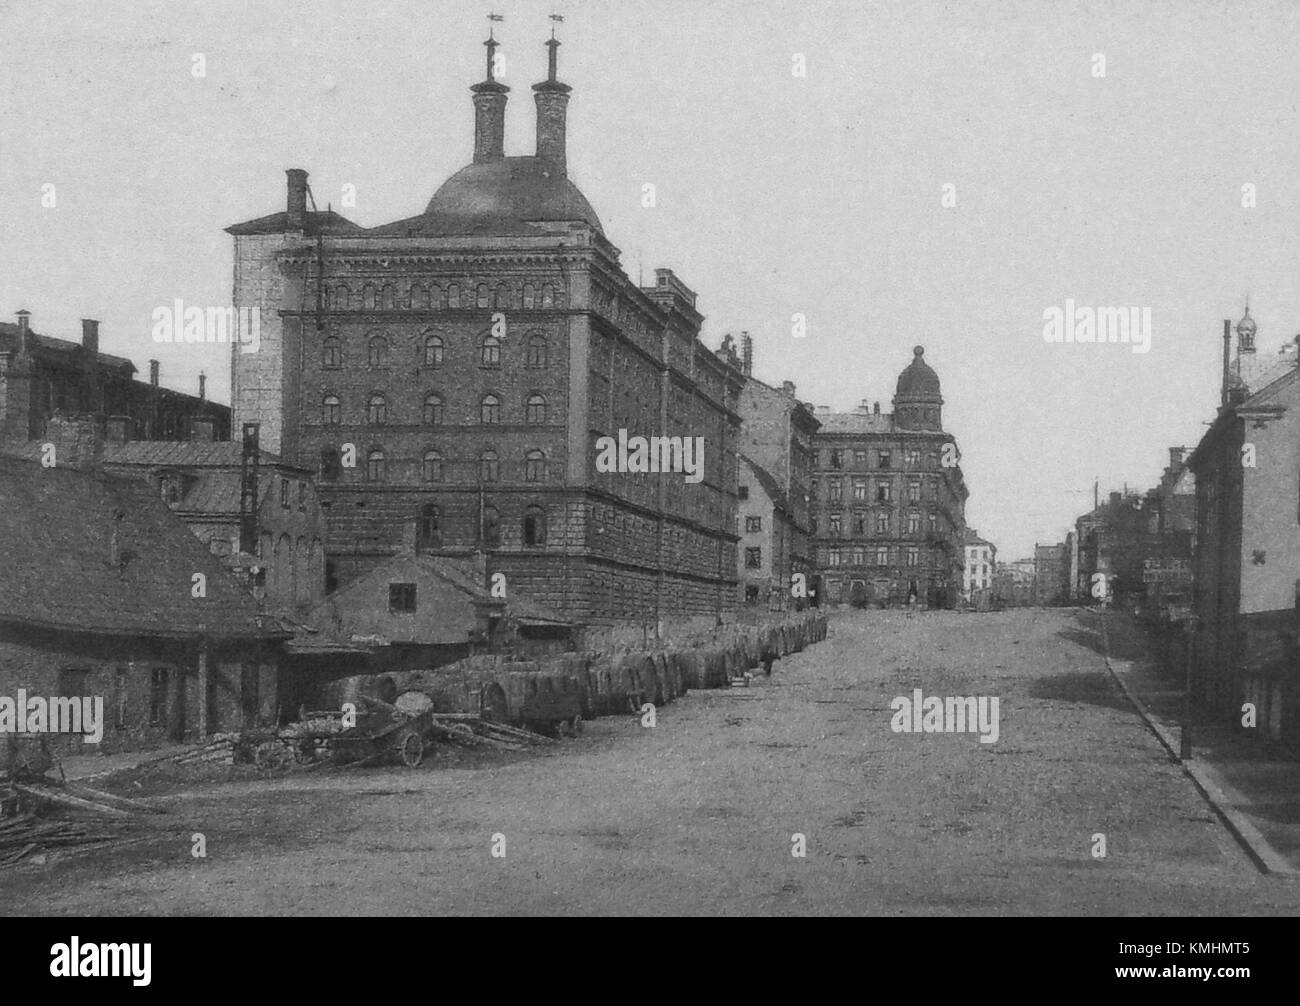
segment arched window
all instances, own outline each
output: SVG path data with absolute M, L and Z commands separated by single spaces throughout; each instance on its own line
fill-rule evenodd
M 530 506 L 526 508 L 522 526 L 524 546 L 537 547 L 544 545 L 546 541 L 546 519 L 544 510 L 538 506 Z
M 387 421 L 387 405 L 385 397 L 381 394 L 374 394 L 369 397 L 367 408 L 367 422 L 372 425 L 385 425 Z
M 346 284 L 339 284 L 333 288 L 334 300 L 334 309 L 338 311 L 347 311 L 351 305 L 349 289 Z
M 320 477 L 322 481 L 335 481 L 341 477 L 341 456 L 337 447 L 327 446 L 320 451 Z
M 447 307 L 454 310 L 461 308 L 460 288 L 458 284 L 452 283 L 447 286 Z
M 338 425 L 341 420 L 341 414 L 340 401 L 338 397 L 332 394 L 324 397 L 322 404 L 322 422 L 326 425 Z
M 549 284 L 545 284 L 542 288 L 541 305 L 542 309 L 549 309 L 555 307 L 554 292 L 553 286 Z
M 423 408 L 423 421 L 425 425 L 440 425 L 444 420 L 444 404 L 441 396 L 431 393 L 425 397 Z
M 535 289 L 531 283 L 527 283 L 523 286 L 522 295 L 522 307 L 526 310 L 532 310 L 535 306 Z
M 425 504 L 421 509 L 419 518 L 417 548 L 432 548 L 437 547 L 441 544 L 440 523 L 440 510 L 435 504 Z
M 385 284 L 380 293 L 380 307 L 384 310 L 395 310 L 397 297 L 396 294 L 396 287 L 391 284 Z
M 387 367 L 389 362 L 388 342 L 386 337 L 382 335 L 376 335 L 370 338 L 368 345 L 368 364 L 372 367 Z
M 444 358 L 444 343 L 441 337 L 433 334 L 426 336 L 424 346 L 424 365 L 431 367 L 442 367 Z
M 322 344 L 322 369 L 340 369 L 342 365 L 342 345 L 339 338 L 331 336 L 325 339 Z
M 367 482 L 381 482 L 385 480 L 386 472 L 385 454 L 381 448 L 373 448 L 367 455 Z
M 494 507 L 488 506 L 483 509 L 482 524 L 482 531 L 483 543 L 488 546 L 498 546 L 500 542 L 500 514 Z
M 486 450 L 480 454 L 478 461 L 479 467 L 479 481 L 484 482 L 495 482 L 499 480 L 499 461 L 496 452 L 491 450 Z
M 413 283 L 410 288 L 408 301 L 410 309 L 428 309 L 430 301 L 428 289 L 419 283 Z
M 531 394 L 526 401 L 526 412 L 527 422 L 531 424 L 544 424 L 546 420 L 546 398 L 540 394 Z
M 476 306 L 479 308 L 488 308 L 490 305 L 490 292 L 487 283 L 479 283 L 476 289 Z
M 481 424 L 496 424 L 500 422 L 500 400 L 495 394 L 488 394 L 481 399 L 480 417 Z
M 443 456 L 436 450 L 428 450 L 423 457 L 422 473 L 424 482 L 437 483 L 443 481 Z
M 531 482 L 540 482 L 545 480 L 545 469 L 546 459 L 543 451 L 535 449 L 526 453 L 525 468 L 525 480 Z
M 365 284 L 362 291 L 362 308 L 368 310 L 372 310 L 376 308 L 377 304 L 377 291 L 373 284 Z
M 495 367 L 500 365 L 500 340 L 489 334 L 483 340 L 481 346 L 481 366 Z
M 511 308 L 511 293 L 510 289 L 505 283 L 499 284 L 495 292 L 495 309 L 502 310 Z
M 536 332 L 528 337 L 526 345 L 526 366 L 532 368 L 541 368 L 547 366 L 548 358 L 548 346 L 546 337 Z

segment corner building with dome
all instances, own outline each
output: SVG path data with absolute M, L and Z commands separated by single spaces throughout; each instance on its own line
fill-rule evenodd
M 703 346 L 695 294 L 667 268 L 656 269 L 652 287 L 628 279 L 595 211 L 568 175 L 565 128 L 570 88 L 557 79 L 557 40 L 548 41 L 548 77 L 532 87 L 537 110 L 536 153 L 505 157 L 504 114 L 509 88 L 492 77 L 495 40 L 488 39 L 486 79 L 471 88 L 474 113 L 473 160 L 438 188 L 422 214 L 368 229 L 314 204 L 305 170 L 289 169 L 285 211 L 232 226 L 235 305 L 260 309 L 260 346 L 232 346 L 233 429 L 257 422 L 261 447 L 316 471 L 328 524 L 327 585 L 340 586 L 399 554 L 486 555 L 487 571 L 505 573 L 508 587 L 579 620 L 715 613 L 735 606 L 738 398 L 745 379 L 737 366 Z M 598 473 L 596 440 L 623 430 L 634 436 L 703 437 L 703 482 L 687 483 L 682 473 Z
M 924 360 L 924 347 L 916 346 L 911 361 L 898 378 L 892 413 L 881 413 L 880 404 L 863 401 L 857 410 L 840 414 L 820 406 L 813 411 L 821 426 L 813 436 L 814 458 L 810 513 L 820 603 L 875 607 L 906 606 L 913 595 L 919 608 L 951 608 L 959 598 L 964 560 L 965 504 L 968 497 L 954 437 L 943 431 L 941 387 L 937 372 Z

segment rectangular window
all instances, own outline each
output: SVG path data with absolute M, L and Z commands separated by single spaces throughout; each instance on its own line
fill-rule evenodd
M 762 528 L 762 520 L 761 516 L 746 516 L 746 533 L 753 533 L 761 532 Z
M 829 494 L 828 498 L 830 502 L 839 502 L 842 498 L 842 482 L 838 479 L 832 479 L 829 483 Z
M 853 550 L 853 563 L 856 565 L 861 566 L 866 564 L 866 549 L 858 547 Z
M 280 482 L 280 504 L 282 508 L 288 508 L 290 504 L 289 499 L 290 493 L 288 480 L 282 478 Z
M 887 469 L 891 468 L 892 460 L 892 452 L 888 450 L 880 450 L 878 453 L 878 467 L 882 469 Z
M 908 491 L 908 498 L 909 502 L 919 502 L 921 498 L 921 483 L 918 481 L 909 482 Z
M 741 501 L 747 501 L 749 498 L 749 487 L 746 485 L 742 485 L 738 487 L 738 499 Z
M 887 513 L 881 512 L 876 515 L 875 529 L 877 534 L 887 534 L 889 531 L 889 518 Z
M 921 453 L 919 449 L 909 449 L 906 454 L 906 462 L 909 468 L 919 468 L 921 463 Z
M 828 566 L 840 566 L 842 562 L 842 555 L 841 550 L 837 548 L 829 549 L 828 556 Z
M 307 485 L 305 482 L 300 481 L 298 484 L 298 510 L 306 512 Z
M 917 566 L 919 562 L 919 549 L 915 547 L 909 547 L 907 550 L 907 566 Z
M 416 583 L 389 583 L 389 610 L 393 613 L 412 613 L 416 611 Z
M 867 480 L 864 478 L 855 478 L 853 481 L 853 498 L 856 500 L 867 500 Z
M 828 518 L 828 532 L 833 536 L 839 536 L 842 531 L 842 515 L 839 513 L 831 513 Z
M 842 468 L 843 455 L 841 450 L 831 450 L 829 455 L 830 461 L 830 467 L 834 469 L 838 469 Z
M 867 468 L 867 452 L 864 450 L 854 450 L 854 463 L 855 467 L 863 468 Z
M 746 559 L 746 568 L 761 568 L 762 562 L 761 551 L 761 547 L 746 548 L 745 560 Z
M 889 502 L 891 499 L 891 486 L 889 482 L 878 482 L 876 498 L 878 502 Z
M 888 565 L 888 547 L 878 547 L 876 550 L 876 565 L 883 567 Z

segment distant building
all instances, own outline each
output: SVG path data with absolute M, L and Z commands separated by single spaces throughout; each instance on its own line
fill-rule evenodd
M 14 446 L 43 438 L 51 416 L 88 415 L 102 428 L 113 427 L 121 439 L 185 440 L 198 427 L 211 439 L 230 439 L 230 408 L 206 401 L 202 375 L 198 397 L 160 386 L 158 361 L 150 361 L 150 382 L 135 381 L 136 366 L 128 359 L 99 351 L 99 321 L 83 319 L 81 342 L 44 336 L 31 328 L 29 311 L 17 311 L 18 324 L 0 323 L 0 445 Z
M 769 574 L 781 587 L 778 600 L 786 608 L 792 603 L 792 576 L 802 574 L 809 589 L 813 589 L 816 570 L 811 530 L 811 484 L 813 468 L 814 435 L 821 425 L 806 405 L 795 398 L 795 384 L 786 380 L 778 390 L 752 377 L 752 344 L 748 334 L 742 334 L 742 367 L 746 380 L 740 396 L 741 450 L 756 469 L 765 473 L 773 488 L 766 493 L 775 511 L 779 501 L 783 519 L 780 545 Z M 747 598 L 754 586 L 751 548 L 765 547 L 771 555 L 773 543 L 741 542 L 738 559 L 741 564 L 742 598 Z M 745 537 L 745 500 L 740 501 L 742 533 Z M 746 482 L 746 470 L 742 463 L 741 482 L 753 491 L 753 482 Z
M 990 542 L 980 537 L 974 529 L 968 529 L 963 542 L 964 561 L 962 583 L 962 600 L 971 604 L 975 599 L 978 591 L 991 591 L 996 570 L 996 547 Z
M 1069 595 L 1069 579 L 1071 543 L 1067 542 L 1049 545 L 1035 545 L 1034 566 L 1034 605 L 1042 607 L 1057 606 L 1066 603 Z
M 276 619 L 263 616 L 256 602 L 168 507 L 148 481 L 0 456 L 0 539 L 3 543 L 3 573 L 0 577 L 0 694 L 13 699 L 21 688 L 28 696 L 101 698 L 107 723 L 100 751 L 273 723 L 279 706 L 277 665 L 280 645 L 290 634 Z M 54 749 L 75 750 L 85 743 L 63 734 L 49 737 Z
M 1229 330 L 1225 321 L 1222 403 L 1217 416 L 1186 463 L 1195 475 L 1197 497 L 1193 608 L 1198 621 L 1194 649 L 1196 697 L 1222 716 L 1240 722 L 1243 703 L 1254 703 L 1259 728 L 1272 737 L 1294 742 L 1300 735 L 1300 647 L 1296 646 L 1300 617 L 1300 469 L 1300 379 L 1295 348 L 1289 346 L 1267 364 L 1256 358 L 1254 342 L 1256 327 L 1248 312 L 1237 325 L 1238 343 L 1235 359 L 1229 361 Z
M 791 506 L 785 493 L 770 474 L 746 456 L 742 455 L 739 488 L 739 512 L 738 517 L 740 538 L 738 575 L 743 603 L 750 605 L 761 604 L 770 609 L 782 610 L 791 596 L 792 541 L 795 535 Z
M 994 603 L 1006 607 L 1024 607 L 1033 605 L 1035 601 L 1035 580 L 1036 564 L 1034 559 L 1028 558 L 998 564 L 993 578 Z
M 818 555 L 817 568 L 823 584 L 819 593 L 832 603 L 903 607 L 913 596 L 922 607 L 952 607 L 960 591 L 964 568 L 965 506 L 968 495 L 954 438 L 942 429 L 942 400 L 938 375 L 923 359 L 924 347 L 916 346 L 913 359 L 898 378 L 892 414 L 881 414 L 878 402 L 872 410 L 865 401 L 851 414 L 818 409 L 814 416 L 823 424 L 813 437 L 815 451 L 811 517 Z

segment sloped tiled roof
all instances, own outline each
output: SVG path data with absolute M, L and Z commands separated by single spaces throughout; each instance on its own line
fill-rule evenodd
M 838 413 L 815 413 L 815 417 L 822 423 L 819 434 L 849 433 L 854 434 L 877 433 L 890 433 L 894 431 L 892 415 L 883 413 L 879 414 L 858 412 Z
M 106 446 L 102 460 L 107 464 L 129 465 L 147 467 L 207 467 L 239 467 L 242 460 L 242 443 L 234 441 L 130 441 L 124 444 Z M 260 464 L 283 465 L 279 457 L 265 450 L 259 450 Z
M 111 634 L 175 637 L 250 638 L 263 634 L 257 627 L 258 606 L 179 517 L 172 513 L 147 481 L 59 467 L 49 468 L 24 460 L 0 456 L 0 619 L 51 628 Z M 206 597 L 196 599 L 190 592 L 195 572 L 206 576 Z M 283 634 L 282 628 L 268 628 L 267 634 Z M 114 562 L 114 534 L 119 561 Z
M 80 342 L 46 336 L 29 329 L 29 341 L 40 349 L 63 353 L 84 352 L 84 348 Z M 18 326 L 12 323 L 0 323 L 0 349 L 17 352 L 20 342 L 20 332 Z M 100 352 L 97 354 L 100 365 L 126 370 L 134 373 L 137 369 L 131 360 L 111 354 Z
M 348 235 L 363 233 L 365 229 L 332 211 L 307 211 L 303 232 L 311 237 L 320 234 Z M 236 236 L 243 235 L 273 234 L 284 233 L 289 230 L 287 212 L 283 211 L 226 227 L 226 232 Z
M 746 456 L 742 454 L 741 457 L 768 496 L 779 509 L 789 512 L 788 500 L 785 493 L 772 475 L 765 469 Z

